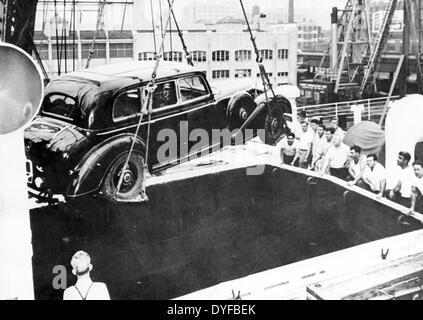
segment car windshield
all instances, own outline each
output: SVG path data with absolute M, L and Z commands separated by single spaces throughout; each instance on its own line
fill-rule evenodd
M 43 104 L 43 108 L 42 110 L 44 114 L 52 115 L 71 122 L 79 122 L 81 119 L 81 112 L 77 105 L 77 102 L 71 97 L 61 94 L 52 94 L 45 97 Z

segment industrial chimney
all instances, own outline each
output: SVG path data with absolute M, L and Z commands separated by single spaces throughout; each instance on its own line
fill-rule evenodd
M 289 0 L 289 12 L 288 23 L 294 23 L 294 0 Z

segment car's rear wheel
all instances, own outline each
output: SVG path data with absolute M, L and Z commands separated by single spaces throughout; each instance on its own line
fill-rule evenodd
M 144 176 L 144 167 L 145 161 L 143 155 L 137 152 L 133 152 L 130 158 L 127 168 L 124 168 L 128 155 L 128 153 L 121 155 L 112 165 L 107 174 L 103 184 L 102 193 L 104 196 L 110 200 L 117 201 L 124 201 L 136 199 L 140 194 L 142 192 Z M 123 174 L 122 183 L 118 191 L 119 181 Z

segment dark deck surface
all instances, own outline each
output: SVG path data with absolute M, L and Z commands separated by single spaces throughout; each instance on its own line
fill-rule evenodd
M 65 265 L 68 269 L 68 287 L 76 280 L 71 273 L 69 262 L 74 252 L 85 249 L 92 257 L 94 268 L 92 275 L 96 281 L 106 282 L 112 299 L 171 299 L 227 281 L 371 241 L 419 229 L 422 225 L 412 220 L 398 222 L 400 214 L 391 208 L 353 192 L 345 193 L 345 189 L 329 181 L 313 178 L 308 184 L 308 177 L 302 174 L 274 168 L 269 166 L 263 176 L 247 176 L 244 168 L 150 187 L 146 189 L 151 201 L 142 205 L 115 205 L 100 199 L 83 200 L 70 204 L 63 204 L 32 210 L 31 215 L 34 255 L 33 262 L 36 299 L 61 299 L 63 292 L 52 287 L 54 265 Z

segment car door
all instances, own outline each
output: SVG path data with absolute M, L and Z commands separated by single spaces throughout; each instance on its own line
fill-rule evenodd
M 213 96 L 210 89 L 206 81 L 201 75 L 195 74 L 182 77 L 177 81 L 181 105 L 183 110 L 187 112 L 186 117 L 189 128 L 189 138 L 187 142 L 190 155 L 199 155 L 197 152 L 210 146 L 212 139 L 213 123 L 217 123 L 214 119 L 215 115 Z
M 152 121 L 150 131 L 150 155 L 153 166 L 153 171 L 158 171 L 177 164 L 181 153 L 181 133 L 183 130 L 182 126 L 186 117 L 179 102 L 176 80 L 163 80 L 157 82 L 157 86 L 153 93 L 152 100 Z M 146 90 L 144 90 L 144 97 L 148 96 Z

